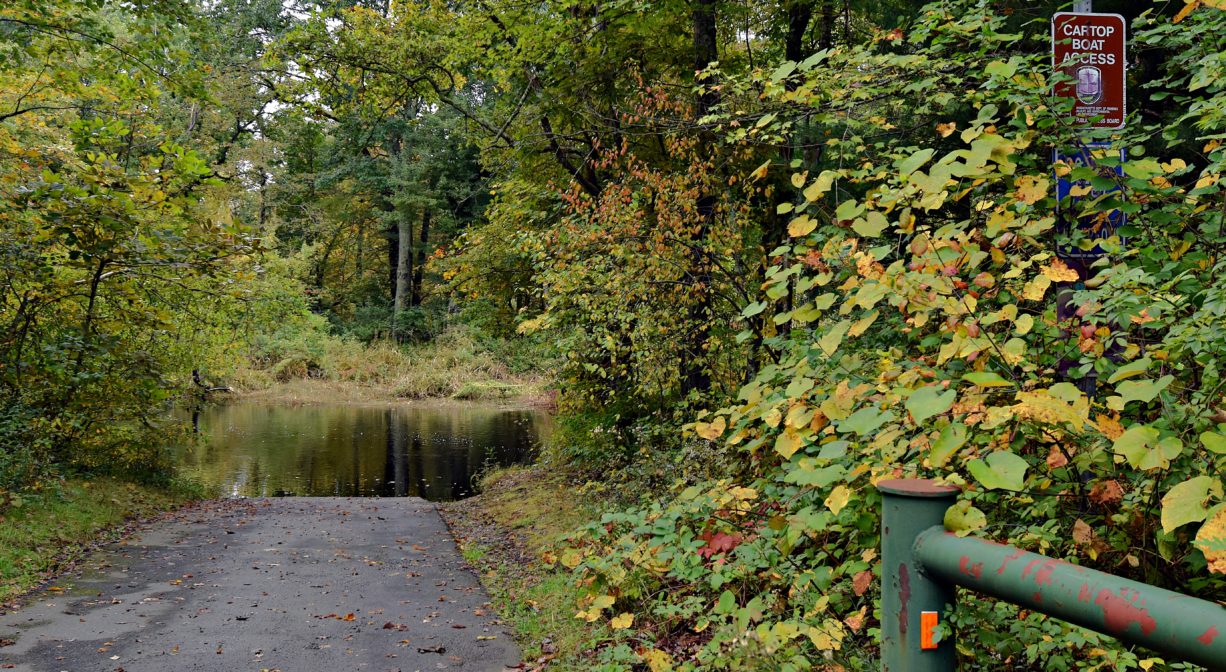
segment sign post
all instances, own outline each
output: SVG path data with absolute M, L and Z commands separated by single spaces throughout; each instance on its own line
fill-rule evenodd
M 1119 14 L 1094 14 L 1061 12 L 1054 15 L 1052 22 L 1053 69 L 1072 78 L 1055 84 L 1056 98 L 1073 100 L 1072 120 L 1075 124 L 1099 128 L 1117 129 L 1124 127 L 1126 112 L 1126 21 Z
M 1112 151 L 1110 142 L 1088 142 L 1070 151 L 1054 150 L 1054 162 L 1070 168 L 1088 167 L 1096 169 L 1098 176 L 1112 179 L 1111 187 L 1096 186 L 1089 180 L 1083 179 L 1076 180 L 1058 176 L 1056 182 L 1057 212 L 1057 233 L 1069 234 L 1077 230 L 1090 240 L 1106 240 L 1116 236 L 1119 229 L 1126 224 L 1127 216 L 1118 209 L 1103 213 L 1083 216 L 1076 220 L 1064 210 L 1066 202 L 1074 211 L 1079 201 L 1096 199 L 1112 194 L 1118 194 L 1123 190 L 1113 179 L 1124 176 L 1124 164 L 1126 155 L 1123 149 Z M 1101 245 L 1058 245 L 1056 251 L 1061 260 L 1091 261 L 1108 253 Z M 1118 160 L 1109 162 L 1103 160 L 1109 158 Z
M 1071 101 L 1070 125 L 1088 129 L 1121 129 L 1125 124 L 1127 111 L 1126 64 L 1127 22 L 1119 14 L 1094 14 L 1090 0 L 1077 0 L 1073 11 L 1054 14 L 1051 25 L 1053 74 L 1058 77 L 1053 92 L 1057 100 Z M 1065 209 L 1085 197 L 1096 198 L 1119 188 L 1092 188 L 1087 182 L 1062 179 L 1057 175 L 1057 233 L 1080 232 L 1092 240 L 1111 238 L 1124 223 L 1124 213 L 1117 211 L 1082 217 L 1071 216 Z M 1057 321 L 1065 325 L 1066 336 L 1080 341 L 1081 333 L 1072 296 L 1094 272 L 1090 264 L 1107 252 L 1099 245 L 1057 245 L 1055 253 L 1079 274 L 1077 283 L 1063 283 L 1057 294 Z M 1074 167 L 1098 167 L 1098 160 L 1113 154 L 1110 143 L 1081 142 L 1070 151 L 1055 150 L 1054 162 Z M 1124 154 L 1121 148 L 1117 165 L 1102 167 L 1100 177 L 1118 178 L 1124 175 Z M 1095 395 L 1096 375 L 1091 371 L 1078 380 L 1079 387 L 1089 396 Z M 1065 359 L 1059 366 L 1062 375 L 1068 377 L 1074 362 Z

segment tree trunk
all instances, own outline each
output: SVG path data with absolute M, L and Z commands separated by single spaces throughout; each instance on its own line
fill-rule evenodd
M 705 70 L 710 63 L 718 60 L 716 10 L 716 0 L 696 0 L 692 18 L 693 28 L 694 67 L 696 71 Z M 715 83 L 708 80 L 698 102 L 698 117 L 704 116 L 719 100 L 719 93 L 713 89 Z
M 416 265 L 414 270 L 412 288 L 412 306 L 419 306 L 422 300 L 424 269 L 428 251 L 429 232 L 431 220 L 431 211 L 427 208 L 423 214 L 420 237 L 418 242 L 416 254 Z
M 389 292 L 393 299 L 395 298 L 395 290 L 398 271 L 399 245 L 399 232 L 398 227 L 389 225 L 383 232 L 387 242 L 386 248 L 388 268 L 388 276 L 387 276 Z
M 788 26 L 785 44 L 785 59 L 799 63 L 806 58 L 803 39 L 812 16 L 813 10 L 813 0 L 796 0 L 788 6 Z M 831 0 L 825 0 L 823 7 L 823 17 L 827 10 L 831 9 Z
M 686 395 L 692 392 L 704 393 L 712 387 L 709 366 L 709 346 L 711 322 L 713 318 L 713 303 L 712 274 L 706 246 L 714 223 L 717 198 L 709 189 L 697 197 L 696 204 L 699 224 L 691 254 L 691 264 L 695 295 L 688 312 L 691 324 L 686 356 L 681 373 L 681 394 Z M 716 0 L 696 0 L 692 17 L 693 27 L 694 66 L 696 71 L 705 70 L 711 62 L 718 60 Z M 696 117 L 701 118 L 710 112 L 719 102 L 719 93 L 714 88 L 716 82 L 705 80 L 697 102 Z M 714 141 L 707 130 L 700 130 L 699 156 L 707 156 Z
M 834 40 L 833 35 L 835 20 L 835 15 L 834 0 L 823 0 L 822 11 L 822 32 L 819 44 L 821 49 L 831 49 L 834 45 Z
M 411 221 L 408 217 L 399 217 L 397 224 L 397 260 L 395 268 L 395 278 L 393 308 L 393 337 L 400 341 L 400 322 L 404 311 L 411 303 L 411 293 L 413 262 L 412 253 L 413 233 Z

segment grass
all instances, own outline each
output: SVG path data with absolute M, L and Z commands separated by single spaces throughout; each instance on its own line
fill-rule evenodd
M 19 506 L 7 508 L 0 517 L 0 601 L 12 599 L 50 580 L 60 571 L 70 566 L 91 548 L 124 535 L 132 521 L 176 508 L 192 498 L 188 494 L 108 479 L 74 479 L 54 483 L 37 491 L 22 493 Z
M 401 346 L 385 341 L 368 345 L 330 337 L 318 345 L 310 358 L 298 353 L 264 367 L 246 367 L 227 380 L 247 397 L 288 399 L 309 395 L 303 388 L 340 390 L 346 401 L 371 401 L 395 398 L 406 399 L 447 398 L 478 401 L 516 399 L 521 401 L 548 400 L 546 392 L 547 382 L 535 368 L 515 368 L 503 361 L 524 359 L 522 353 L 499 351 L 497 342 L 484 344 L 468 329 L 455 326 L 428 343 Z M 287 367 L 286 362 L 302 364 Z
M 558 537 L 595 518 L 594 508 L 577 499 L 574 485 L 559 471 L 538 467 L 513 467 L 495 471 L 482 480 L 482 495 L 440 507 L 468 562 L 478 570 L 500 616 L 515 632 L 527 663 L 547 659 L 551 670 L 591 670 L 590 651 L 609 635 L 601 624 L 589 624 L 574 617 L 578 592 L 569 573 L 548 568 L 539 560 L 544 552 L 556 550 Z
M 593 511 L 576 500 L 576 488 L 562 472 L 538 466 L 512 466 L 492 472 L 481 479 L 481 494 L 476 501 L 495 523 L 504 528 L 514 531 L 528 549 L 539 554 L 556 546 L 557 538 L 594 519 Z M 567 502 L 570 506 L 559 506 L 559 502 Z

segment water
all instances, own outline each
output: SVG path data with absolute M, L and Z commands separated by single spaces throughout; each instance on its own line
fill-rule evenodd
M 464 405 L 414 406 L 296 406 L 241 402 L 204 409 L 197 417 L 201 440 L 178 453 L 179 472 L 204 484 L 215 496 L 417 496 L 433 501 L 456 500 L 472 494 L 474 477 L 490 465 L 507 466 L 528 461 L 549 429 L 549 417 L 543 413 Z

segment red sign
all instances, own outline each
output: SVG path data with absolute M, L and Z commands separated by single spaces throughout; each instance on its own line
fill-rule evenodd
M 1126 21 L 1119 14 L 1057 13 L 1052 18 L 1053 68 L 1071 78 L 1056 84 L 1054 93 L 1059 98 L 1071 98 L 1074 102 L 1073 111 L 1074 123 L 1101 128 L 1120 128 L 1124 126 L 1126 114 Z

